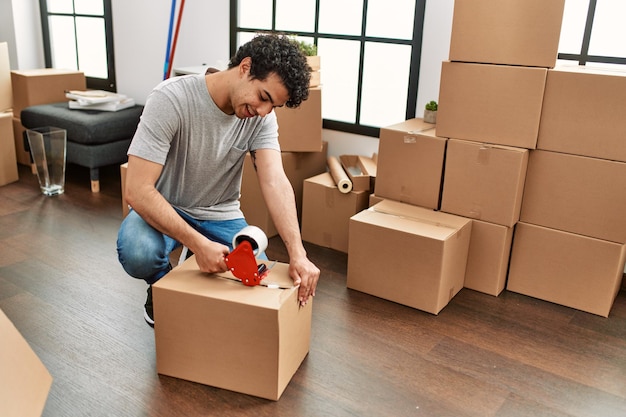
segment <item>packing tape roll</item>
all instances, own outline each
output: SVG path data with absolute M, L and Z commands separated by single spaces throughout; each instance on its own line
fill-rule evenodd
M 340 192 L 344 193 L 348 193 L 353 189 L 353 184 L 341 165 L 341 164 L 337 158 L 333 156 L 329 156 L 327 160 L 327 165 L 328 163 L 330 173 L 338 188 Z
M 258 255 L 266 250 L 268 246 L 268 239 L 264 232 L 258 227 L 249 225 L 239 231 L 233 238 L 232 245 L 234 249 L 238 244 L 244 241 L 249 241 L 253 249 L 254 254 Z

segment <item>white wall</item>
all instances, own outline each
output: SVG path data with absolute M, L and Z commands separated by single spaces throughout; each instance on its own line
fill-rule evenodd
M 163 73 L 171 7 L 171 0 L 112 0 L 117 91 L 128 95 L 143 104 L 151 89 L 163 79 Z M 224 68 L 229 59 L 229 0 L 189 0 L 185 3 L 173 67 L 183 67 L 207 64 Z M 421 117 L 424 103 L 438 98 L 441 62 L 448 57 L 454 0 L 426 1 L 426 9 L 419 89 L 417 100 L 417 117 Z M 17 68 L 12 61 L 12 69 L 27 69 L 44 66 L 39 17 L 38 0 L 0 0 L 0 41 L 9 41 L 10 54 L 17 54 Z M 369 156 L 378 150 L 378 143 L 376 138 L 325 130 L 323 139 L 329 141 L 329 154 L 334 155 L 349 153 Z
M 0 42 L 7 42 L 9 51 L 10 66 L 12 70 L 40 68 L 44 66 L 44 56 L 40 22 L 39 3 L 37 0 L 0 0 Z

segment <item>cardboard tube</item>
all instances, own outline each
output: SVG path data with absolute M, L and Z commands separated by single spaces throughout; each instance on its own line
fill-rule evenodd
M 329 156 L 327 162 L 329 167 L 330 173 L 338 188 L 340 192 L 345 193 L 349 193 L 352 189 L 353 186 L 351 181 L 341 165 L 341 164 L 337 158 L 333 156 Z

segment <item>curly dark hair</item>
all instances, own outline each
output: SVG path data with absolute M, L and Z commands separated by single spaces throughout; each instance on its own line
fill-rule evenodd
M 307 63 L 306 58 L 295 41 L 285 35 L 273 34 L 256 35 L 252 40 L 242 45 L 231 59 L 228 65 L 229 69 L 238 66 L 244 58 L 251 57 L 250 75 L 255 79 L 263 81 L 272 73 L 276 73 L 282 80 L 288 92 L 289 98 L 285 105 L 290 108 L 295 108 L 308 98 L 311 69 Z

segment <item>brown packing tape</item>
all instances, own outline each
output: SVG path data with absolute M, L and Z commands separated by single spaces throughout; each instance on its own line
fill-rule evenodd
M 340 192 L 345 193 L 349 193 L 352 189 L 352 183 L 350 179 L 346 173 L 337 157 L 329 156 L 327 160 L 328 167 L 331 175 Z

